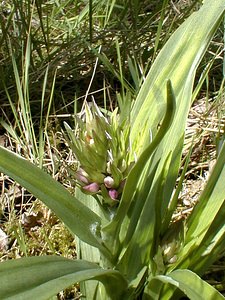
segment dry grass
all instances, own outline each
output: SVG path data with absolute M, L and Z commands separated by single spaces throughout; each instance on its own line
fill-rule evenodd
M 211 99 L 207 101 L 203 98 L 198 100 L 193 104 L 189 114 L 186 131 L 184 151 L 184 157 L 186 156 L 189 149 L 192 148 L 192 152 L 189 163 L 188 169 L 185 175 L 185 179 L 182 192 L 180 196 L 180 202 L 177 214 L 173 217 L 178 217 L 187 216 L 192 210 L 197 201 L 202 190 L 203 190 L 215 162 L 218 153 L 219 141 L 224 134 L 225 130 L 225 100 L 224 96 L 216 99 Z

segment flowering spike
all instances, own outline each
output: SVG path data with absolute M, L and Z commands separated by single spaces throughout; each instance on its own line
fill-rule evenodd
M 80 167 L 75 172 L 75 178 L 80 183 L 82 191 L 85 193 L 101 195 L 104 203 L 110 206 L 113 206 L 117 204 L 123 190 L 123 185 L 130 169 L 133 164 L 133 159 L 134 155 L 131 147 L 129 138 L 130 130 L 129 118 L 124 119 L 124 116 L 121 120 L 118 114 L 118 109 L 115 109 L 113 113 L 105 114 L 98 108 L 97 104 L 93 101 L 91 104 L 85 103 L 85 116 L 81 117 L 77 117 L 75 133 L 68 125 L 65 126 L 68 135 L 70 139 L 69 143 Z

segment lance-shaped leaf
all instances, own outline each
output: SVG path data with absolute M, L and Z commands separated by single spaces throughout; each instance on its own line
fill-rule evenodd
M 45 256 L 41 257 L 35 257 L 23 258 L 5 262 L 0 264 L 0 280 L 1 284 L 0 293 L 0 299 L 17 300 L 28 300 L 32 299 L 45 300 L 55 295 L 64 289 L 78 282 L 86 280 L 97 280 L 103 283 L 108 294 L 111 299 L 122 299 L 122 295 L 126 290 L 128 285 L 126 280 L 118 271 L 112 270 L 105 270 L 101 268 L 96 264 L 82 260 L 72 260 L 56 256 Z
M 145 149 L 135 165 L 131 171 L 127 179 L 121 201 L 116 215 L 112 222 L 102 230 L 108 235 L 111 234 L 111 241 L 113 244 L 112 249 L 115 250 L 120 243 L 118 243 L 119 234 L 118 230 L 120 230 L 122 237 L 119 238 L 123 240 L 127 232 L 128 223 L 129 225 L 134 228 L 134 224 L 130 223 L 130 216 L 125 217 L 133 200 L 134 204 L 134 211 L 137 206 L 135 202 L 138 201 L 137 195 L 137 191 L 141 191 L 142 195 L 140 200 L 143 204 L 143 208 L 146 199 L 145 196 L 148 196 L 143 188 L 146 184 L 147 176 L 142 181 L 140 177 L 145 175 L 148 168 L 151 156 L 154 152 L 161 141 L 169 129 L 173 119 L 176 107 L 175 106 L 175 100 L 170 80 L 167 83 L 167 92 L 168 96 L 167 101 L 167 110 L 160 128 L 152 143 Z M 139 209 L 136 210 L 139 211 Z
M 166 83 L 168 78 L 171 80 L 176 101 L 176 110 L 173 122 L 166 135 L 157 146 L 151 160 L 151 164 L 146 174 L 142 173 L 142 178 L 146 177 L 155 170 L 155 175 L 152 183 L 145 187 L 147 195 L 162 176 L 163 169 L 170 154 L 177 151 L 176 168 L 172 165 L 162 188 L 164 192 L 160 200 L 162 204 L 161 209 L 162 219 L 166 212 L 175 184 L 179 168 L 179 159 L 182 149 L 181 145 L 184 134 L 188 112 L 191 104 L 193 84 L 196 70 L 198 65 L 206 50 L 208 45 L 220 23 L 224 14 L 225 4 L 224 0 L 219 0 L 212 6 L 210 1 L 205 1 L 201 9 L 190 17 L 184 23 L 171 37 L 160 53 L 153 65 L 142 87 L 133 107 L 131 115 L 131 142 L 138 146 L 134 149 L 142 158 L 143 149 L 148 149 L 150 141 L 150 133 L 152 133 L 153 143 L 158 134 L 158 127 L 164 114 L 168 103 L 166 100 Z M 126 222 L 124 216 L 128 210 L 132 200 L 132 192 L 138 181 L 141 181 L 139 176 L 134 175 L 136 170 L 134 166 L 128 177 L 123 196 L 117 214 L 111 224 L 106 229 L 106 231 L 117 232 L 121 226 L 121 219 Z M 193 27 L 198 29 L 193 32 Z M 128 191 L 128 185 L 131 190 L 131 192 Z M 153 152 L 147 154 L 151 156 Z M 118 227 L 115 226 L 117 221 Z M 140 185 L 138 189 L 142 189 Z M 145 168 L 143 163 L 142 168 Z
M 199 201 L 187 221 L 187 232 L 184 247 L 180 253 L 178 262 L 176 267 L 182 268 L 187 267 L 200 274 L 204 272 L 209 263 L 213 263 L 218 257 L 219 254 L 224 251 L 225 244 L 224 240 L 225 232 L 224 220 L 225 204 L 225 191 L 224 187 L 225 175 L 225 142 L 224 142 L 216 163 L 209 179 L 199 199 Z
M 24 187 L 36 197 L 42 201 L 51 209 L 55 212 L 55 213 L 73 233 L 86 242 L 100 249 L 108 258 L 110 255 L 106 248 L 102 244 L 100 235 L 101 219 L 93 212 L 74 197 L 60 184 L 49 175 L 42 170 L 23 158 L 1 147 L 0 148 L 0 171 L 11 177 Z
M 150 141 L 150 131 L 154 139 L 157 134 L 157 127 L 160 122 L 166 108 L 166 90 L 165 86 L 167 77 L 171 80 L 176 101 L 176 110 L 173 122 L 166 136 L 157 147 L 148 172 L 151 174 L 153 169 L 158 165 L 154 179 L 156 183 L 160 177 L 164 167 L 165 161 L 170 153 L 177 152 L 177 157 L 181 156 L 182 147 L 180 147 L 184 134 L 188 113 L 192 100 L 191 96 L 195 74 L 198 65 L 206 50 L 208 45 L 220 23 L 225 10 L 225 1 L 219 0 L 212 7 L 210 1 L 205 1 L 201 9 L 186 20 L 172 36 L 163 48 L 153 65 L 142 87 L 132 110 L 131 119 L 131 140 L 135 142 L 136 139 L 140 139 L 140 143 L 144 148 L 149 146 Z M 162 204 L 162 219 L 166 213 L 176 180 L 180 164 L 176 164 L 176 168 L 171 165 L 171 172 L 169 172 L 163 188 L 164 192 L 161 200 Z M 143 151 L 142 146 L 136 149 L 137 153 Z M 193 26 L 198 30 L 193 32 Z M 139 138 L 142 133 L 142 139 Z M 176 150 L 179 146 L 179 151 Z M 153 181 L 152 186 L 155 186 Z
M 166 108 L 166 103 L 165 86 L 167 77 L 171 80 L 176 101 L 176 111 L 173 123 L 166 136 L 158 147 L 151 164 L 150 173 L 160 159 L 160 162 L 156 172 L 155 181 L 157 181 L 162 171 L 165 161 L 169 154 L 175 152 L 184 134 L 188 114 L 192 99 L 192 92 L 195 72 L 208 46 L 208 45 L 220 23 L 224 14 L 225 4 L 224 0 L 219 0 L 212 6 L 210 1 L 204 1 L 202 8 L 189 17 L 171 37 L 162 50 L 153 65 L 141 89 L 132 111 L 131 121 L 131 141 L 135 140 L 139 133 L 142 132 L 143 141 L 140 143 L 146 146 L 149 144 L 149 131 L 151 131 L 154 140 L 156 133 L 156 129 Z M 163 205 L 162 210 L 162 214 L 166 211 L 176 181 L 179 165 L 175 171 L 170 174 L 164 188 L 165 192 L 162 201 Z M 193 27 L 198 29 L 193 32 Z M 137 152 L 143 150 L 138 149 Z
M 214 288 L 202 279 L 197 275 L 189 270 L 177 270 L 172 272 L 167 275 L 160 275 L 153 278 L 150 282 L 149 286 L 145 290 L 145 295 L 142 300 L 153 299 L 160 299 L 160 291 L 162 286 L 159 282 L 172 285 L 181 291 L 187 296 L 191 299 L 205 300 L 207 299 L 221 300 L 225 298 Z M 171 294 L 171 290 L 168 288 L 168 295 L 163 294 L 163 299 L 170 299 Z
M 162 118 L 166 107 L 166 79 L 170 79 L 173 86 L 175 96 L 177 100 L 177 106 L 180 107 L 179 111 L 183 110 L 187 112 L 190 105 L 190 96 L 196 69 L 204 54 L 215 31 L 218 27 L 223 17 L 225 6 L 224 0 L 217 0 L 212 4 L 212 0 L 205 0 L 203 5 L 200 10 L 192 14 L 178 29 L 171 37 L 161 51 L 153 64 L 139 93 L 131 113 L 131 140 L 134 141 L 140 132 L 142 136 L 142 145 L 147 146 L 149 142 L 149 129 L 155 135 L 156 129 Z M 176 145 L 176 141 L 179 137 L 174 136 L 173 144 Z M 186 122 L 180 122 L 182 131 Z M 136 149 L 139 153 L 143 151 L 139 145 L 139 149 Z M 182 115 L 180 120 L 185 121 Z

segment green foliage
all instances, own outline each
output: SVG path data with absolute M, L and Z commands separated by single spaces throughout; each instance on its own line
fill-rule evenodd
M 199 276 L 189 270 L 182 269 L 184 270 L 176 270 L 172 272 L 167 275 L 158 275 L 152 280 L 147 288 L 149 291 L 150 296 L 151 294 L 152 299 L 159 299 L 158 290 L 159 285 L 160 287 L 160 282 L 169 284 L 179 288 L 182 291 L 191 299 L 197 299 L 201 300 L 208 299 L 223 299 L 220 293 L 213 288 L 207 283 L 201 280 Z M 143 299 L 149 299 L 149 298 L 144 295 Z
M 105 247 L 101 245 L 99 233 L 101 222 L 100 218 L 72 196 L 64 187 L 39 168 L 20 157 L 16 156 L 11 152 L 2 148 L 0 149 L 1 171 L 12 177 L 28 190 L 32 191 L 33 195 L 40 199 L 50 208 L 54 211 L 57 215 L 68 227 L 73 232 L 80 232 L 78 235 L 85 241 L 97 247 L 101 247 L 103 252 Z
M 58 183 L 42 170 L 22 158 L 3 148 L 0 148 L 0 170 L 13 178 L 53 210 L 56 214 L 80 240 L 80 256 L 85 248 L 84 259 L 92 258 L 95 263 L 83 260 L 73 261 L 57 257 L 37 257 L 5 262 L 0 264 L 1 298 L 18 299 L 28 299 L 36 293 L 40 299 L 47 299 L 76 281 L 95 280 L 100 281 L 103 285 L 96 284 L 90 299 L 136 299 L 141 297 L 145 299 L 177 299 L 184 294 L 193 299 L 206 299 L 211 296 L 218 300 L 225 298 L 199 277 L 224 251 L 225 243 L 224 221 L 225 191 L 223 187 L 225 176 L 225 144 L 222 140 L 219 157 L 196 207 L 186 221 L 182 220 L 175 221 L 171 218 L 177 202 L 176 184 L 182 152 L 186 121 L 192 98 L 193 85 L 196 69 L 223 17 L 225 8 L 225 0 L 219 0 L 212 6 L 211 1 L 206 0 L 200 9 L 187 19 L 171 37 L 156 59 L 130 111 L 121 111 L 122 116 L 130 114 L 131 129 L 129 141 L 137 159 L 127 178 L 118 206 L 103 205 L 99 200 L 106 195 L 86 196 L 78 192 L 73 196 Z M 74 136 L 71 129 L 67 127 L 78 161 L 86 167 L 86 174 L 90 171 L 85 165 L 84 150 Z M 106 126 L 107 120 L 102 117 L 104 121 L 96 133 L 100 135 L 108 129 Z M 86 119 L 95 121 L 87 107 Z M 101 149 L 99 140 L 93 135 L 98 145 L 95 155 Z M 94 9 L 96 2 L 91 0 L 89 8 Z M 138 2 L 133 1 L 133 7 L 138 11 Z M 197 33 L 193 31 L 193 26 L 198 29 Z M 93 38 L 91 30 L 89 38 Z M 17 275 L 21 273 L 25 279 Z M 136 21 L 139 16 L 134 14 Z
M 123 276 L 118 271 L 112 270 L 103 270 L 96 264 L 82 260 L 71 260 L 56 256 L 45 256 L 41 257 L 32 257 L 13 261 L 13 264 L 8 261 L 1 266 L 0 274 L 2 285 L 0 292 L 1 299 L 7 298 L 13 300 L 37 298 L 45 300 L 55 294 L 66 286 L 72 285 L 74 282 L 86 280 L 98 280 L 103 283 L 110 294 L 113 294 L 119 299 L 127 288 L 127 283 Z M 10 281 L 15 283 L 12 288 L 10 282 Z

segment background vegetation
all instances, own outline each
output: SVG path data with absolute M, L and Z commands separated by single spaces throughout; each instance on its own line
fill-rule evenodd
M 0 55 L 0 103 L 1 111 L 0 144 L 18 153 L 46 170 L 56 179 L 63 183 L 70 190 L 74 189 L 67 166 L 73 164 L 71 152 L 69 152 L 62 134 L 63 120 L 73 125 L 73 115 L 81 109 L 84 99 L 90 100 L 94 98 L 99 105 L 111 110 L 116 106 L 118 99 L 134 100 L 139 88 L 158 53 L 170 36 L 191 13 L 199 8 L 201 1 L 192 0 L 164 1 L 145 0 L 105 1 L 101 0 L 85 1 L 47 1 L 14 0 L 1 2 L 0 15 L 1 30 Z M 225 109 L 223 73 L 223 33 L 221 27 L 211 44 L 209 50 L 197 72 L 194 96 L 187 129 L 184 156 L 193 142 L 194 148 L 177 212 L 176 217 L 184 216 L 190 213 L 195 199 L 203 187 L 215 157 L 220 134 L 224 132 L 225 121 L 224 114 Z M 7 176 L 1 175 L 2 192 L 0 206 L 0 242 L 1 260 L 25 256 L 47 254 L 58 254 L 68 257 L 76 257 L 74 239 L 67 230 L 47 208 Z M 224 291 L 224 258 L 206 272 L 205 278 L 213 285 Z M 76 286 L 58 295 L 59 299 L 72 299 L 79 296 L 79 290 Z M 3 244 L 7 239 L 7 247 Z

